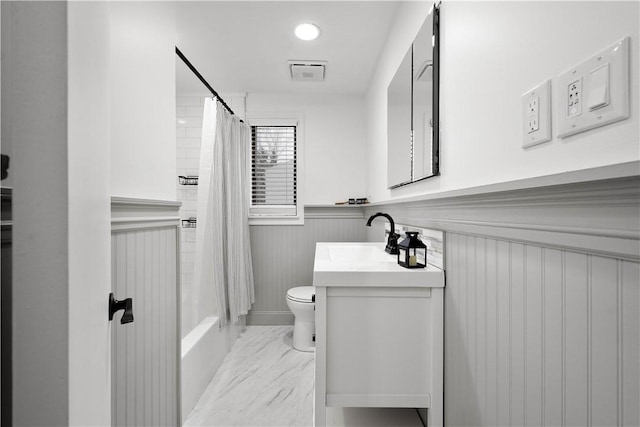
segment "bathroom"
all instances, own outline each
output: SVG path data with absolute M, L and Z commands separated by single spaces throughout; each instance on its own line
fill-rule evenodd
M 8 177 L 2 181 L 4 233 L 5 188 L 12 188 L 12 288 L 7 300 L 3 260 L 2 418 L 10 415 L 14 425 L 176 425 L 186 421 L 228 354 L 252 332 L 280 329 L 289 341 L 294 318 L 285 300 L 289 288 L 312 285 L 316 242 L 384 242 L 386 220 L 365 223 L 376 212 L 388 213 L 399 227 L 422 229 L 425 242 L 442 241 L 439 263 L 444 271 L 443 423 L 447 425 L 639 425 L 639 376 L 640 147 L 639 128 L 638 2 L 482 2 L 444 1 L 438 5 L 438 174 L 415 182 L 389 185 L 389 171 L 411 171 L 412 162 L 389 167 L 402 148 L 388 150 L 388 88 L 414 39 L 433 10 L 427 1 L 403 2 L 1 2 L 2 154 L 10 157 Z M 197 190 L 180 184 L 177 175 L 198 175 L 202 109 L 212 94 L 176 54 L 176 46 L 239 117 L 247 121 L 296 119 L 299 139 L 296 217 L 285 223 L 249 224 L 256 301 L 240 325 L 218 326 L 209 314 L 189 316 L 189 272 L 197 228 L 183 227 L 183 221 L 197 216 Z M 628 118 L 571 135 L 559 136 L 563 74 L 625 38 L 629 37 Z M 542 104 L 540 126 L 550 126 L 550 139 L 532 146 L 524 143 L 524 94 L 550 80 L 549 104 Z M 343 423 L 403 425 L 406 415 L 418 424 L 425 411 L 344 415 Z M 289 61 L 327 61 L 325 82 L 292 82 Z M 108 321 L 108 296 L 112 291 L 117 299 L 132 298 L 135 322 L 121 326 L 119 313 Z M 319 38 L 307 42 L 295 39 L 294 27 L 305 21 L 320 26 Z M 124 374 L 114 366 L 134 366 L 144 365 L 140 378 L 120 389 Z M 200 326 L 202 353 L 185 353 L 185 337 Z M 264 419 L 264 425 L 288 425 L 292 419 Z M 334 204 L 365 197 L 368 205 Z M 157 330 L 177 339 L 155 342 Z M 132 328 L 150 328 L 151 333 L 129 334 Z M 117 408 L 144 408 L 121 416 Z

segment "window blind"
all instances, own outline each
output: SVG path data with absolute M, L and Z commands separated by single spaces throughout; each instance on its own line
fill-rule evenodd
M 252 126 L 251 171 L 252 175 L 251 184 L 251 213 L 255 215 L 296 215 L 297 209 L 297 167 L 296 126 Z

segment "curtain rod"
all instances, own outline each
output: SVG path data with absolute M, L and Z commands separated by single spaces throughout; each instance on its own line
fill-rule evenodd
M 230 114 L 235 115 L 233 111 L 226 103 L 223 99 L 211 86 L 198 71 L 193 65 L 179 49 L 176 45 L 175 51 L 178 56 L 196 76 L 218 100 L 228 111 Z

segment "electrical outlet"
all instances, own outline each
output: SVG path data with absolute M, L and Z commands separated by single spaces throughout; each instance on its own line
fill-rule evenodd
M 566 96 L 567 114 L 568 117 L 574 117 L 580 115 L 582 112 L 582 76 L 580 78 L 572 82 L 568 85 L 567 98 Z
M 522 95 L 523 129 L 523 138 L 522 143 L 525 148 L 551 140 L 551 114 L 550 89 L 551 81 L 547 80 L 526 93 Z
M 558 77 L 557 110 L 558 137 L 564 138 L 578 133 L 626 119 L 630 117 L 630 94 L 629 63 L 630 37 L 625 37 L 581 63 L 564 72 Z
M 529 117 L 528 118 L 528 134 L 539 130 L 539 97 L 535 97 L 532 99 L 530 99 L 527 105 L 528 113 Z

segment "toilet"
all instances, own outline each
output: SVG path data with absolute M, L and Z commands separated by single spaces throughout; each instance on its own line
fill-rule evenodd
M 315 287 L 311 286 L 303 286 L 289 289 L 286 296 L 286 303 L 293 314 L 295 318 L 293 336 L 293 346 L 296 350 L 308 352 L 314 351 L 315 347 Z

